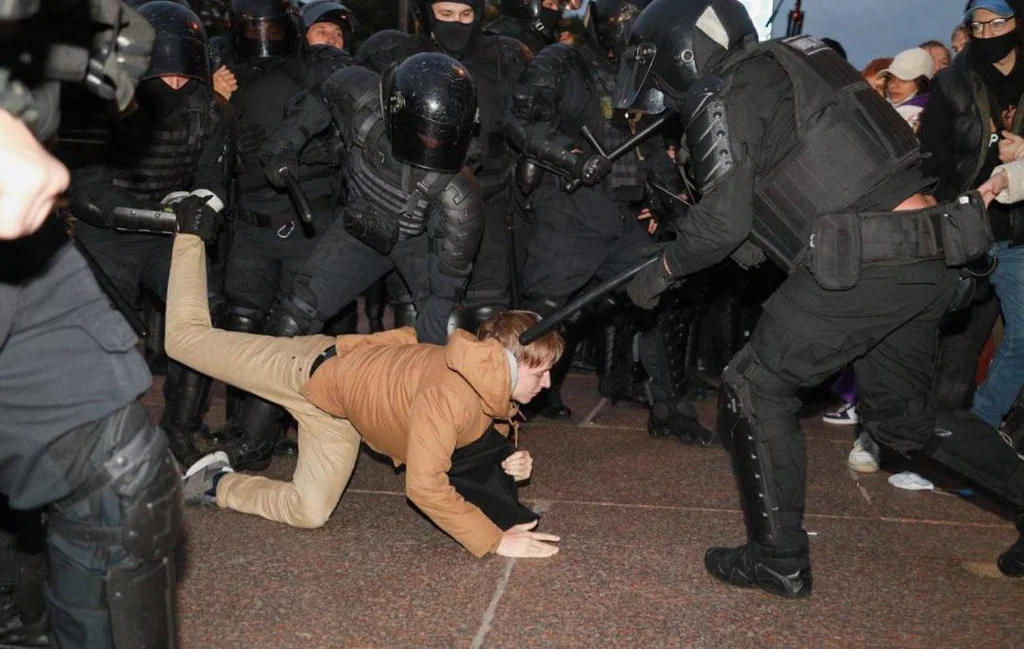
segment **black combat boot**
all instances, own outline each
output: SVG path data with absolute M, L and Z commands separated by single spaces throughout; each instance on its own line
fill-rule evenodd
M 696 412 L 691 404 L 684 399 L 676 403 L 664 402 L 656 402 L 650 407 L 647 427 L 650 435 L 654 437 L 673 437 L 684 443 L 705 447 L 712 445 L 716 438 L 715 434 L 706 428 L 698 421 Z
M 711 548 L 705 553 L 704 561 L 707 571 L 718 579 L 735 586 L 758 588 L 772 594 L 791 599 L 809 597 L 812 591 L 813 581 L 807 549 L 787 552 L 765 547 L 751 541 L 745 545 L 735 548 Z

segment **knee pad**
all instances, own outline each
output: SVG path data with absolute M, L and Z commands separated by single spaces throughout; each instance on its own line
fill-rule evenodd
M 233 304 L 229 304 L 224 311 L 223 320 L 223 326 L 225 330 L 248 333 L 261 333 L 263 329 L 264 319 L 266 314 L 260 310 Z
M 175 627 L 174 592 L 176 568 L 175 550 L 181 540 L 183 503 L 179 467 L 168 451 L 166 437 L 133 412 L 121 417 L 121 411 L 86 433 L 94 443 L 88 445 L 89 460 L 71 468 L 77 487 L 70 497 L 54 505 L 50 513 L 50 570 L 47 593 L 53 615 L 54 634 L 62 644 L 72 637 L 117 649 L 147 646 L 173 646 Z M 68 442 L 80 445 L 88 440 L 79 437 Z

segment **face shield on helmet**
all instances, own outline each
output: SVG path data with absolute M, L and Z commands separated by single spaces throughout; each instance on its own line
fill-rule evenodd
M 142 78 L 143 80 L 156 77 L 172 75 L 190 77 L 206 82 L 210 82 L 210 59 L 206 35 L 198 16 L 181 4 L 164 0 L 144 3 L 139 9 L 139 13 L 152 25 L 156 34 L 149 68 Z
M 614 108 L 631 110 L 648 114 L 658 114 L 666 110 L 666 99 L 664 93 L 657 87 L 651 74 L 657 55 L 657 46 L 652 43 L 642 43 L 627 48 L 620 58 L 619 70 L 613 97 Z
M 299 43 L 298 32 L 295 22 L 286 0 L 232 0 L 231 9 L 231 22 L 234 52 L 243 60 L 248 60 L 276 56 L 286 56 L 297 52 Z
M 669 105 L 676 105 L 687 97 L 692 86 L 725 57 L 726 53 L 751 39 L 756 41 L 756 32 L 742 4 L 737 0 L 654 0 L 638 17 L 633 25 L 630 43 L 622 55 L 614 99 L 617 108 L 649 113 L 662 112 Z
M 386 127 L 387 139 L 395 156 L 408 164 L 433 171 L 453 173 L 462 168 L 471 141 L 476 130 L 478 114 L 475 85 L 467 69 L 455 59 L 439 53 L 419 53 L 385 71 L 381 78 L 380 89 L 381 106 Z

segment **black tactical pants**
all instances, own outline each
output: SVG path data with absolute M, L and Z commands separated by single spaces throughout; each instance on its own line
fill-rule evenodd
M 807 541 L 802 525 L 806 486 L 806 449 L 797 414 L 802 404 L 796 394 L 800 388 L 816 386 L 852 362 L 860 384 L 858 412 L 866 430 L 878 441 L 903 451 L 922 450 L 934 433 L 935 417 L 930 390 L 940 322 L 953 293 L 956 272 L 946 268 L 941 260 L 896 267 L 864 269 L 858 285 L 846 291 L 823 290 L 806 270 L 798 270 L 769 298 L 749 344 L 734 357 L 722 378 L 739 394 L 749 399 L 742 414 L 749 422 L 761 468 L 749 468 L 751 482 L 764 480 L 752 490 L 767 494 L 768 509 L 773 511 L 773 544 L 784 549 L 806 549 Z M 748 518 L 750 538 L 767 537 L 756 530 L 757 522 Z
M 512 239 L 513 233 L 510 227 L 512 216 L 512 207 L 506 192 L 502 191 L 484 202 L 483 207 L 484 226 L 481 240 L 467 288 L 465 301 L 467 308 L 472 309 L 483 306 L 494 306 L 509 307 L 511 298 L 511 282 L 515 280 L 511 271 L 513 248 Z
M 317 244 L 319 232 L 307 231 L 297 225 L 282 231 L 269 227 L 259 227 L 237 220 L 233 224 L 233 236 L 225 272 L 224 293 L 227 301 L 232 309 L 239 309 L 257 320 L 263 319 L 275 302 L 287 296 L 296 277 L 300 272 Z
M 397 243 L 388 255 L 382 255 L 348 233 L 339 219 L 324 233 L 295 283 L 291 296 L 284 301 L 285 307 L 300 323 L 305 321 L 303 329 L 309 332 L 318 331 L 324 320 L 355 299 L 375 282 L 395 269 L 408 289 L 417 307 L 416 330 L 420 342 L 442 344 L 446 343 L 448 318 L 465 286 L 465 278 L 447 276 L 439 271 L 437 256 L 430 251 L 433 226 L 428 227 L 428 232 Z

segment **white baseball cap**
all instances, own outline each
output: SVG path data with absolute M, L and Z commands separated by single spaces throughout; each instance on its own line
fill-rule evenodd
M 930 54 L 924 49 L 919 47 L 899 52 L 886 69 L 881 70 L 876 76 L 880 78 L 888 73 L 904 81 L 910 81 L 922 76 L 931 79 L 933 75 L 933 60 Z

